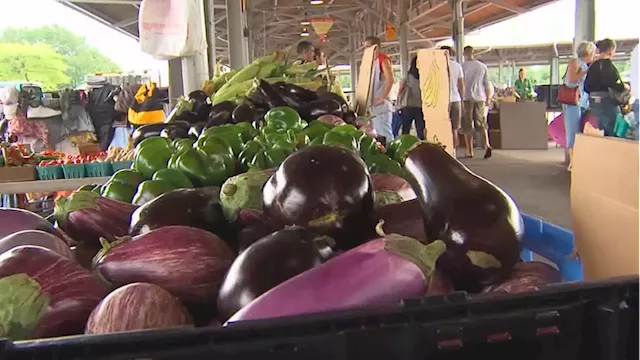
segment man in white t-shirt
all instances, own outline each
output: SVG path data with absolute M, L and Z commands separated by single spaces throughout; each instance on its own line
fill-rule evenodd
M 465 89 L 463 98 L 464 100 L 464 113 L 461 124 L 461 128 L 464 135 L 467 152 L 467 156 L 473 157 L 473 136 L 474 128 L 483 134 L 485 142 L 485 159 L 490 158 L 492 154 L 492 148 L 489 142 L 485 106 L 489 105 L 490 100 L 493 95 L 493 88 L 489 82 L 488 69 L 484 63 L 474 59 L 474 49 L 470 46 L 466 46 L 464 50 L 465 61 L 462 65 L 464 75 Z
M 462 99 L 461 94 L 465 93 L 464 73 L 462 67 L 455 59 L 455 50 L 449 46 L 442 46 L 441 49 L 449 51 L 449 71 L 450 93 L 450 97 L 449 114 L 452 126 L 454 148 L 459 147 L 459 137 L 458 135 L 461 124 L 462 110 Z

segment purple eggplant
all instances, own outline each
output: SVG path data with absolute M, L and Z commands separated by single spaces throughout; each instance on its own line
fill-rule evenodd
M 285 281 L 320 264 L 331 255 L 331 245 L 333 240 L 323 236 L 319 236 L 303 228 L 297 227 L 289 227 L 264 237 L 250 246 L 235 259 L 224 280 L 218 296 L 218 308 L 220 319 L 225 320 L 247 305 L 256 298 L 272 288 Z
M 220 201 L 220 192 L 218 187 L 207 187 L 194 189 L 177 189 L 161 195 L 140 207 L 132 214 L 128 232 L 130 236 L 136 236 L 165 226 L 178 225 L 199 228 L 213 233 L 225 240 L 231 247 L 235 248 L 231 229 L 224 216 Z
M 451 288 L 438 283 L 437 286 L 431 286 L 431 279 L 436 275 L 435 262 L 437 258 L 445 249 L 444 243 L 439 241 L 426 245 L 408 237 L 392 234 L 382 238 L 373 240 L 344 253 L 273 288 L 252 302 L 230 318 L 227 323 L 239 321 L 273 318 L 297 315 L 355 309 L 384 310 L 393 309 L 401 300 L 431 294 L 438 294 Z
M 92 312 L 87 322 L 85 334 L 102 334 L 151 329 L 158 329 L 188 326 L 192 324 L 189 314 L 179 300 L 165 290 L 158 286 L 146 283 L 134 283 L 119 288 L 107 295 Z
M 7 335 L 15 340 L 54 337 L 82 334 L 87 320 L 91 312 L 107 293 L 105 286 L 91 273 L 72 260 L 43 247 L 31 246 L 21 246 L 8 251 L 0 255 L 0 303 L 6 314 L 12 314 L 12 316 L 0 318 L 0 322 L 7 321 L 9 323 L 0 323 L 0 336 Z
M 64 240 L 65 242 L 69 243 L 69 237 L 62 231 L 54 227 L 51 222 L 36 214 L 27 210 L 7 208 L 0 208 L 0 238 L 3 238 L 14 233 L 25 230 L 41 230 L 52 234 Z
M 256 115 L 256 111 L 255 107 L 247 103 L 245 103 L 237 106 L 234 110 L 232 114 L 232 123 L 237 124 L 235 123 L 244 122 L 250 123 L 254 121 Z
M 136 146 L 145 139 L 150 137 L 159 136 L 164 128 L 169 125 L 166 123 L 157 123 L 153 124 L 149 124 L 145 125 L 139 127 L 134 130 L 131 137 L 133 146 Z
M 348 249 L 356 246 L 371 237 L 362 234 L 362 229 L 371 228 L 369 214 L 373 208 L 373 189 L 371 180 L 365 163 L 350 150 L 340 147 L 321 145 L 313 145 L 305 148 L 289 156 L 281 165 L 273 176 L 268 180 L 263 189 L 263 206 L 265 214 L 273 223 L 281 226 L 296 225 L 308 228 L 318 233 L 328 235 L 336 240 L 338 249 Z
M 229 101 L 225 101 L 217 104 L 211 107 L 208 117 L 208 120 L 205 128 L 213 127 L 231 123 L 233 111 L 234 111 L 237 105 L 233 102 Z
M 284 106 L 288 106 L 275 87 L 263 80 L 260 80 L 258 85 L 257 90 L 265 100 L 269 108 Z
M 104 238 L 108 241 L 112 241 L 119 237 L 127 235 L 132 214 L 138 207 L 135 205 L 106 198 L 89 191 L 77 191 L 66 197 L 61 197 L 56 200 L 54 215 L 60 227 L 72 237 L 77 242 L 97 247 L 100 243 L 100 238 Z
M 384 220 L 383 227 L 384 231 L 390 233 L 394 233 L 410 237 L 426 243 L 427 239 L 424 228 L 422 210 L 420 203 L 417 199 L 382 206 L 375 208 L 371 214 L 372 223 L 378 224 Z
M 540 287 L 562 281 L 562 275 L 557 269 L 545 263 L 539 262 L 523 262 L 516 264 L 509 277 L 499 283 L 490 285 L 484 288 L 482 292 L 489 293 L 508 293 L 510 294 L 537 291 Z
M 488 181 L 476 175 L 446 152 L 438 145 L 424 142 L 418 144 L 407 152 L 405 163 L 405 169 L 408 173 L 415 192 L 422 206 L 425 232 L 428 241 L 443 240 L 447 243 L 447 251 L 438 261 L 438 267 L 455 281 L 457 287 L 473 292 L 479 291 L 485 286 L 506 277 L 519 260 L 521 248 L 521 240 L 524 233 L 523 219 L 514 201 L 502 190 Z
M 233 260 L 234 254 L 227 244 L 217 236 L 205 230 L 183 226 L 166 226 L 132 238 L 125 238 L 113 244 L 103 243 L 104 249 L 94 258 L 94 271 L 108 282 L 116 286 L 137 282 L 147 282 L 161 287 L 188 303 L 215 302 L 223 279 Z
M 46 232 L 38 230 L 24 230 L 12 234 L 0 239 L 0 254 L 19 246 L 23 246 L 27 245 L 44 247 L 67 258 L 72 258 L 72 254 L 69 245 L 63 240 L 56 236 Z
M 410 184 L 403 178 L 393 174 L 383 173 L 378 173 L 376 174 L 370 174 L 375 192 L 375 203 L 376 207 L 411 200 L 417 198 Z

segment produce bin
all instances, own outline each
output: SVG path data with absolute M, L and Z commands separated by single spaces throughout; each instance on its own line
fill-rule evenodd
M 0 360 L 75 359 L 301 359 L 526 359 L 638 359 L 638 276 L 594 282 L 570 281 L 545 287 L 537 292 L 511 295 L 453 293 L 441 296 L 404 300 L 396 310 L 385 312 L 359 311 L 338 312 L 232 324 L 224 329 L 214 328 L 157 330 L 106 335 L 82 336 L 19 342 L 0 340 Z M 578 260 L 569 256 L 573 248 L 573 237 L 569 231 L 525 215 L 526 240 L 523 258 L 530 259 L 533 251 L 557 264 L 566 279 L 581 278 Z

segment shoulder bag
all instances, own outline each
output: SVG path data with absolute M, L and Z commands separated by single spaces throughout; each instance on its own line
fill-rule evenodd
M 561 104 L 568 105 L 578 105 L 579 103 L 580 95 L 579 86 L 574 87 L 570 87 L 564 83 L 558 88 L 557 102 Z M 563 77 L 563 81 L 566 78 L 567 74 L 568 68 Z

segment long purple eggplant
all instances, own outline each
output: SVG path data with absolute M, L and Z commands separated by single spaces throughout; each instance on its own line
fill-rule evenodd
M 20 209 L 4 208 L 0 208 L 0 238 L 3 238 L 16 232 L 26 230 L 39 230 L 47 232 L 57 236 L 69 243 L 69 239 L 68 236 L 58 229 L 54 227 L 51 223 L 42 217 L 30 211 Z
M 537 291 L 540 287 L 562 281 L 562 275 L 557 269 L 543 262 L 521 262 L 516 265 L 507 279 L 499 283 L 490 285 L 484 288 L 482 292 L 489 293 L 520 293 Z
M 395 307 L 403 299 L 451 291 L 450 287 L 440 283 L 441 279 L 435 268 L 435 261 L 445 249 L 444 243 L 439 241 L 426 245 L 408 237 L 393 234 L 368 242 L 344 253 L 275 287 L 258 298 L 231 317 L 227 323 L 240 321 L 271 318 L 350 309 L 387 309 Z
M 166 226 L 132 238 L 124 238 L 112 244 L 103 241 L 103 249 L 94 260 L 94 269 L 103 279 L 112 284 L 118 286 L 136 282 L 146 282 L 162 287 L 185 302 L 192 303 L 210 302 L 214 305 L 222 281 L 234 258 L 234 254 L 227 244 L 216 235 L 201 229 L 182 226 Z
M 107 293 L 105 286 L 90 272 L 82 267 L 74 261 L 43 247 L 31 246 L 20 246 L 0 255 L 0 304 L 5 314 L 12 313 L 11 317 L 0 317 L 0 337 L 8 336 L 15 340 L 65 336 L 83 333 L 86 322 L 91 312 Z
M 521 240 L 524 233 L 523 219 L 514 201 L 500 188 L 473 173 L 462 164 L 447 153 L 439 145 L 424 142 L 418 144 L 407 152 L 405 163 L 405 167 L 423 210 L 424 225 L 427 241 L 444 240 L 447 245 L 447 250 L 438 260 L 438 268 L 454 280 L 457 288 L 473 292 L 479 291 L 486 285 L 497 282 L 507 276 L 519 259 L 521 248 Z
M 54 216 L 60 226 L 71 238 L 80 243 L 95 246 L 100 245 L 100 237 L 112 242 L 117 237 L 128 235 L 130 219 L 137 206 L 135 205 L 106 198 L 89 191 L 77 191 L 66 197 L 61 197 L 56 200 Z
M 68 258 L 72 258 L 72 254 L 69 246 L 65 241 L 50 233 L 38 230 L 24 230 L 12 234 L 0 239 L 0 254 L 1 254 L 15 247 L 28 245 L 44 247 Z

